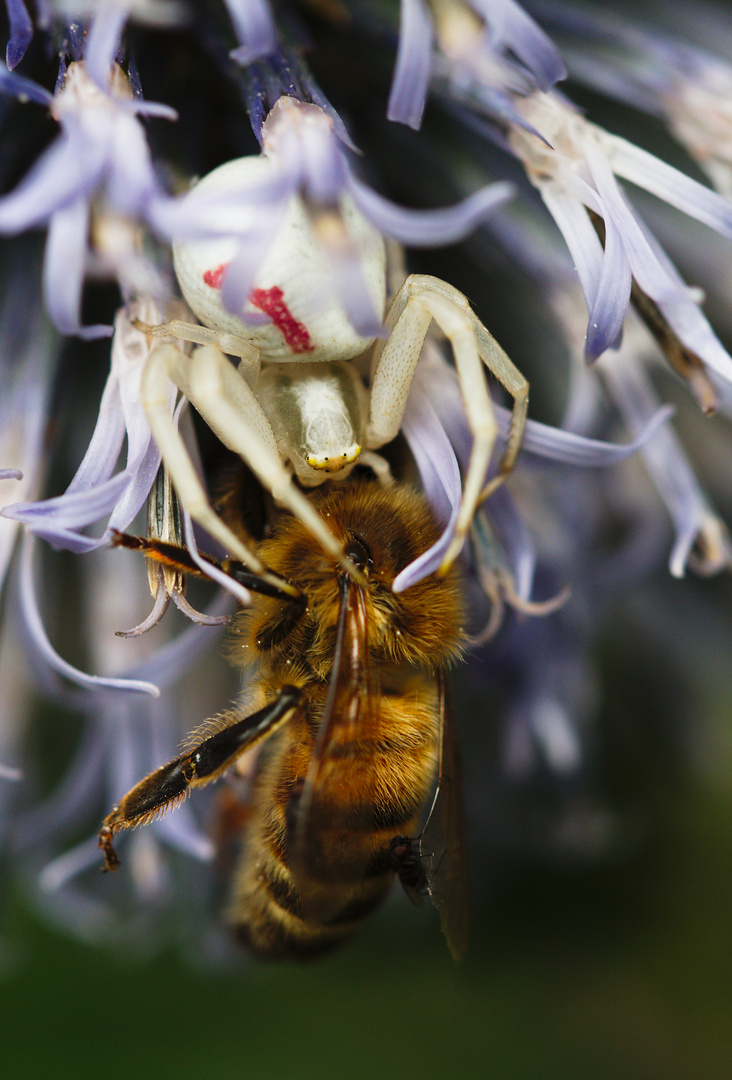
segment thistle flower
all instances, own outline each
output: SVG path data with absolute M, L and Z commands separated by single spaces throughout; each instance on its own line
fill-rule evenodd
M 728 56 L 715 55 L 713 51 L 731 29 L 727 12 L 715 11 L 713 34 L 709 34 L 709 18 L 697 9 L 697 18 L 689 20 L 682 11 L 667 11 L 668 25 L 665 29 L 642 22 L 632 26 L 608 13 L 594 11 L 586 17 L 570 5 L 552 5 L 544 10 L 564 37 L 564 54 L 569 61 L 573 77 L 611 97 L 664 120 L 669 129 L 706 174 L 716 191 L 728 198 L 732 189 L 731 173 L 732 153 L 730 102 L 732 98 L 732 65 Z M 578 46 L 577 32 L 584 43 Z
M 529 849 L 591 858 L 608 855 L 618 818 L 600 783 L 602 680 L 597 644 L 616 604 L 655 575 L 727 570 L 731 551 L 723 516 L 730 504 L 718 419 L 699 417 L 662 369 L 659 338 L 702 406 L 729 409 L 732 359 L 665 249 L 691 218 L 725 245 L 732 239 L 725 124 L 727 61 L 674 38 L 673 18 L 660 37 L 584 6 L 582 19 L 562 20 L 569 72 L 663 120 L 718 189 L 714 191 L 582 113 L 555 84 L 566 75 L 562 51 L 548 36 L 560 18 L 544 4 L 531 15 L 513 0 L 427 0 L 345 5 L 353 20 L 346 26 L 329 4 L 293 13 L 286 4 L 213 0 L 205 5 L 119 2 L 27 5 L 8 0 L 8 69 L 0 69 L 2 162 L 0 228 L 3 238 L 0 331 L 0 574 L 7 592 L 0 737 L 0 852 L 48 918 L 89 940 L 149 940 L 153 922 L 136 913 L 147 898 L 161 937 L 172 905 L 171 873 L 212 855 L 200 798 L 127 839 L 128 895 L 114 903 L 100 888 L 95 841 L 100 806 L 109 807 L 143 774 L 173 754 L 179 737 L 225 706 L 233 693 L 210 653 L 232 600 L 204 594 L 203 628 L 180 623 L 168 600 L 190 616 L 192 608 L 161 574 L 153 575 L 153 612 L 133 554 L 107 550 L 113 530 L 136 530 L 162 459 L 141 400 L 140 385 L 153 349 L 172 345 L 145 330 L 177 315 L 172 245 L 226 243 L 215 284 L 225 311 L 254 326 L 274 318 L 252 302 L 252 289 L 294 206 L 313 233 L 328 273 L 310 282 L 312 305 L 334 296 L 358 335 L 383 336 L 384 314 L 365 286 L 360 249 L 344 224 L 353 208 L 389 246 L 394 291 L 403 243 L 410 267 L 453 279 L 532 383 L 532 411 L 516 471 L 478 510 L 461 562 L 473 634 L 458 689 L 479 705 L 468 745 L 481 746 L 489 695 L 501 701 L 488 780 L 470 801 L 488 849 L 496 820 L 524 859 Z M 453 539 L 471 443 L 466 406 L 446 345 L 430 330 L 418 364 L 391 464 L 422 487 L 445 530 L 437 545 L 396 577 L 396 592 L 438 570 Z M 81 716 L 83 733 L 57 788 L 45 790 L 15 722 L 34 693 Z M 181 427 L 200 476 L 215 474 L 221 451 L 171 382 L 163 408 Z M 36 157 L 16 134 L 22 119 L 40 103 L 61 130 Z M 520 837 L 517 804 L 550 789 L 557 805 L 550 821 Z M 244 157 L 252 176 L 227 186 L 192 182 Z M 497 447 L 485 480 L 489 488 L 509 434 L 510 414 L 496 394 Z M 72 636 L 65 629 L 72 574 L 81 580 Z M 38 253 L 26 231 L 47 229 L 41 296 Z M 589 827 L 587 806 L 599 807 L 608 826 L 599 840 Z M 627 181 L 665 207 L 646 224 L 648 200 L 625 192 Z M 710 281 L 710 312 L 728 303 L 723 280 Z M 193 551 L 209 541 L 183 517 L 184 540 Z M 655 312 L 655 341 L 630 310 Z M 55 51 L 61 70 L 54 94 L 45 60 Z M 217 673 L 190 690 L 188 670 Z M 134 911 L 119 930 L 118 905 Z M 148 86 L 166 103 L 143 101 Z M 109 351 L 92 339 L 113 333 Z

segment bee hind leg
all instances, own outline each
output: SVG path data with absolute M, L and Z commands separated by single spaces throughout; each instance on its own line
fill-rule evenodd
M 105 819 L 99 833 L 98 844 L 103 853 L 105 862 L 104 871 L 114 871 L 120 864 L 113 844 L 114 835 L 121 830 L 147 824 L 173 807 L 187 795 L 190 788 L 204 785 L 216 779 L 231 765 L 238 756 L 272 733 L 274 729 L 287 720 L 300 701 L 303 692 L 297 687 L 286 685 L 281 690 L 276 700 L 251 715 L 233 723 L 203 740 L 196 748 L 156 770 L 133 787 Z

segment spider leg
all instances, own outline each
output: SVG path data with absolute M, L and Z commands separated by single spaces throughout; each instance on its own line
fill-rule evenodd
M 240 371 L 246 372 L 247 381 L 253 383 L 260 370 L 260 357 L 258 348 L 246 339 L 230 333 L 216 330 L 196 323 L 192 323 L 179 319 L 174 319 L 162 324 L 152 325 L 144 323 L 137 318 L 132 325 L 152 339 L 163 339 L 169 337 L 199 345 L 216 345 L 226 354 L 241 358 Z
M 306 497 L 295 485 L 281 458 L 272 429 L 252 389 L 216 345 L 198 347 L 189 358 L 173 345 L 161 344 L 150 355 L 142 379 L 141 394 L 151 427 L 182 504 L 195 519 L 236 558 L 262 577 L 267 578 L 267 569 L 213 510 L 168 410 L 166 402 L 167 379 L 173 381 L 224 445 L 242 457 L 260 482 L 280 504 L 301 520 L 327 553 L 334 557 L 352 576 L 360 580 L 360 574 L 343 553 L 341 545 Z
M 257 573 L 263 573 L 266 569 L 263 563 L 219 517 L 211 507 L 207 494 L 192 462 L 187 449 L 170 413 L 167 402 L 168 382 L 171 381 L 190 399 L 190 372 L 192 359 L 171 343 L 163 343 L 153 349 L 147 361 L 141 382 L 141 401 L 149 422 L 154 439 L 182 504 L 195 520 L 231 554 Z M 240 379 L 241 386 L 247 385 Z
M 513 468 L 521 445 L 528 406 L 528 383 L 473 312 L 463 294 L 441 280 L 425 275 L 411 275 L 394 299 L 386 320 L 391 332 L 386 340 L 375 347 L 366 443 L 368 448 L 377 448 L 395 437 L 400 428 L 412 379 L 429 326 L 434 320 L 449 340 L 452 348 L 467 420 L 474 440 L 464 481 L 462 502 L 453 539 L 445 555 L 441 569 L 444 573 L 459 554 L 478 505 L 503 481 Z M 485 486 L 485 478 L 498 434 L 495 412 L 483 369 L 484 364 L 514 398 L 512 421 L 507 446 L 495 477 Z

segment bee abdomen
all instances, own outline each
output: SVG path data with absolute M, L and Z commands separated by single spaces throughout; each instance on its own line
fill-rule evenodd
M 381 901 L 392 883 L 393 873 L 385 869 L 376 876 L 351 885 L 337 906 L 336 914 L 321 922 L 308 921 L 303 915 L 301 901 L 288 868 L 269 854 L 255 866 L 246 864 L 229 917 L 238 940 L 259 956 L 276 959 L 305 959 L 323 954 L 354 932 Z M 329 887 L 341 892 L 343 887 L 330 882 Z
M 302 960 L 322 954 L 352 935 L 384 898 L 394 879 L 391 843 L 395 836 L 413 835 L 434 774 L 436 754 L 436 727 L 434 713 L 420 702 L 402 697 L 373 711 L 370 729 L 331 742 L 309 795 L 304 796 L 313 747 L 313 732 L 304 725 L 284 731 L 276 750 L 260 776 L 258 812 L 249 827 L 228 919 L 240 941 L 262 957 Z
M 375 826 L 377 807 L 372 807 L 368 816 L 368 828 L 356 828 L 348 835 L 346 852 L 340 847 L 341 858 L 335 858 L 336 840 L 327 829 L 317 830 L 317 850 L 312 870 L 316 879 L 309 881 L 323 897 L 327 915 L 317 921 L 304 915 L 302 902 L 288 863 L 288 854 L 292 841 L 287 804 L 280 802 L 270 806 L 269 813 L 254 824 L 243 858 L 229 917 L 237 938 L 251 950 L 264 958 L 305 959 L 319 955 L 334 947 L 354 932 L 382 900 L 393 882 L 394 875 L 388 855 L 390 841 L 395 832 L 390 828 L 383 835 Z M 401 825 L 405 820 L 400 809 L 395 815 Z M 297 793 L 300 787 L 295 783 L 291 789 Z

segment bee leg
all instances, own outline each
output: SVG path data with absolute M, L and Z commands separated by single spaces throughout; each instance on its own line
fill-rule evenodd
M 305 598 L 293 584 L 266 569 L 266 576 L 254 573 L 242 562 L 228 558 L 220 561 L 205 553 L 200 553 L 201 565 L 195 562 L 187 548 L 152 537 L 135 537 L 112 528 L 111 537 L 113 546 L 141 552 L 150 560 L 182 574 L 190 574 L 200 577 L 206 577 L 206 566 L 210 565 L 251 591 L 287 602 L 292 602 L 298 610 L 305 607 Z
M 286 720 L 299 703 L 302 691 L 294 686 L 284 686 L 276 700 L 253 714 L 228 726 L 202 741 L 198 747 L 156 770 L 131 789 L 105 819 L 100 830 L 98 844 L 104 855 L 105 870 L 112 871 L 119 867 L 119 859 L 113 847 L 113 837 L 120 830 L 147 824 L 169 809 L 186 796 L 190 788 L 207 784 L 222 774 L 239 755 L 253 746 Z
M 428 884 L 420 853 L 420 840 L 402 836 L 398 836 L 393 838 L 390 844 L 390 863 L 392 868 L 397 874 L 404 890 L 411 901 L 417 906 L 421 905 L 422 897 L 428 894 Z

